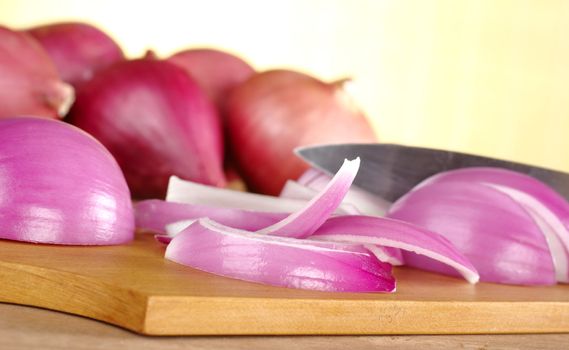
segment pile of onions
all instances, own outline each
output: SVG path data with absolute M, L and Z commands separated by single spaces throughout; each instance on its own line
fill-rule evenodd
M 54 62 L 61 77 L 66 82 L 71 84 L 76 88 L 93 77 L 96 72 L 124 59 L 123 51 L 109 36 L 94 26 L 85 23 L 73 22 L 57 23 L 35 27 L 27 30 L 45 49 Z
M 274 70 L 257 74 L 233 90 L 226 105 L 226 113 L 231 151 L 239 171 L 250 189 L 257 192 L 273 195 L 278 195 L 287 179 L 296 179 L 307 169 L 307 165 L 295 156 L 292 151 L 299 146 L 321 143 L 342 142 L 372 142 L 376 140 L 375 134 L 364 115 L 357 108 L 343 88 L 344 81 L 328 84 L 302 73 L 284 70 Z
M 30 242 L 75 245 L 101 245 L 122 244 L 132 240 L 134 232 L 134 220 L 129 190 L 118 165 L 109 152 L 95 139 L 77 128 L 59 121 L 28 117 L 0 119 L 0 232 L 0 238 Z
M 14 31 L 0 26 L 0 118 L 10 117 L 16 115 L 31 115 L 49 118 L 58 118 L 64 116 L 67 112 L 74 99 L 74 88 L 60 80 L 56 67 L 46 52 L 36 40 L 28 34 Z
M 196 196 L 195 185 L 173 177 L 166 201 L 152 200 L 137 203 L 135 209 L 137 226 L 158 232 L 158 240 L 167 244 L 166 259 L 219 275 L 272 285 L 325 291 L 376 292 L 394 292 L 396 283 L 391 273 L 391 266 L 404 264 L 402 251 L 443 264 L 473 283 L 478 282 L 478 273 L 469 261 L 445 238 L 433 232 L 408 223 L 379 217 L 335 214 L 348 192 L 359 167 L 359 159 L 346 162 L 324 188 L 299 208 L 286 210 L 288 199 L 234 192 L 230 190 L 210 188 L 208 192 L 202 188 Z M 266 204 L 269 200 L 283 201 L 282 211 L 267 211 Z M 237 207 L 235 198 L 242 196 L 247 208 Z
M 205 184 L 223 186 L 225 182 L 222 166 L 223 158 L 223 144 L 221 123 L 213 105 L 195 82 L 184 70 L 169 62 L 149 59 L 120 62 L 100 72 L 91 80 L 82 86 L 70 114 L 70 122 L 93 135 L 106 146 L 115 157 L 122 168 L 134 198 L 159 198 L 165 195 L 169 177 L 173 175 Z

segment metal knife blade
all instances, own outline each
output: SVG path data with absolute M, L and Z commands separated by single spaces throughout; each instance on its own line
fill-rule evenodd
M 569 174 L 563 172 L 515 162 L 464 153 L 434 149 L 391 144 L 332 144 L 296 148 L 295 153 L 312 166 L 332 174 L 338 170 L 344 159 L 361 158 L 361 166 L 354 183 L 360 187 L 380 196 L 389 201 L 393 201 L 397 199 L 423 180 L 439 172 L 458 168 L 483 166 L 488 167 L 500 167 L 530 175 L 548 184 L 561 194 L 565 199 L 569 200 Z

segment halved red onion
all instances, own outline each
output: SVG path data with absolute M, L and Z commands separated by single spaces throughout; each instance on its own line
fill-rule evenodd
M 556 283 L 556 274 L 549 246 L 541 230 L 527 210 L 510 196 L 486 184 L 469 181 L 430 182 L 427 180 L 395 202 L 388 213 L 389 217 L 413 223 L 438 233 L 447 238 L 462 253 L 469 259 L 479 272 L 481 281 L 529 285 L 547 285 Z M 444 273 L 454 273 L 445 266 L 433 262 L 418 255 L 410 256 L 404 253 L 406 264 Z
M 291 213 L 295 211 L 300 210 L 306 206 L 308 200 L 282 198 L 271 196 L 208 186 L 190 181 L 183 180 L 176 176 L 172 176 L 169 182 L 166 197 L 166 201 L 171 202 L 191 204 L 227 208 L 231 208 L 261 212 Z M 338 214 L 350 214 L 356 212 L 353 206 L 341 204 L 334 213 Z
M 338 242 L 348 242 L 354 244 L 377 245 L 383 247 L 391 247 L 405 251 L 404 260 L 407 264 L 406 256 L 414 253 L 439 262 L 454 269 L 471 283 L 477 283 L 480 277 L 476 269 L 468 259 L 462 254 L 443 236 L 417 226 L 401 221 L 377 217 L 365 216 L 342 216 L 328 219 L 309 239 L 313 239 Z
M 391 273 L 391 266 L 378 260 L 371 252 L 360 246 L 323 242 L 318 242 L 280 237 L 261 235 L 224 226 L 207 219 L 201 219 L 188 227 L 173 239 L 166 249 L 165 257 L 175 262 L 201 270 L 223 276 L 270 285 L 333 292 L 395 292 L 395 280 Z
M 86 23 L 71 22 L 55 23 L 35 27 L 25 31 L 38 40 L 53 60 L 63 80 L 75 87 L 91 79 L 96 72 L 124 59 L 123 51 L 109 36 L 97 28 Z
M 41 118 L 19 117 L 0 120 L 0 234 L 0 238 L 40 243 L 79 245 L 108 245 L 126 243 L 134 238 L 134 221 L 130 195 L 125 179 L 113 157 L 101 144 L 88 134 L 66 123 Z
M 212 103 L 188 74 L 174 64 L 159 60 L 145 59 L 117 63 L 102 71 L 82 86 L 70 114 L 70 122 L 89 132 L 103 143 L 118 160 L 135 198 L 160 198 L 164 196 L 170 175 L 176 175 L 189 180 L 217 186 L 226 185 L 222 167 L 223 159 L 223 145 L 221 123 Z
M 553 189 L 540 181 L 530 176 L 505 169 L 481 167 L 454 170 L 442 173 L 432 177 L 426 181 L 422 185 L 439 182 L 462 181 L 484 183 L 508 195 L 524 207 L 541 228 L 551 251 L 558 281 L 563 282 L 569 282 L 569 203 Z
M 13 31 L 0 25 L 0 118 L 11 117 L 21 115 L 31 115 L 55 119 L 65 115 L 73 102 L 74 98 L 74 89 L 68 84 L 62 81 L 53 62 L 45 51 L 35 39 L 26 33 Z

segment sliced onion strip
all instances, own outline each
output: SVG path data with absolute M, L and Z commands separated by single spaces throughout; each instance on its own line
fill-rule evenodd
M 323 242 L 315 242 L 290 238 L 261 235 L 224 226 L 207 219 L 200 219 L 188 227 L 173 239 L 166 249 L 165 257 L 172 261 L 201 270 L 223 276 L 276 286 L 335 292 L 395 292 L 395 280 L 391 274 L 391 266 L 379 261 L 366 249 L 360 246 Z

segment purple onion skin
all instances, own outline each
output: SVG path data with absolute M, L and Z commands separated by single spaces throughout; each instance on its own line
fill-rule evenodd
M 71 22 L 56 23 L 35 27 L 27 30 L 28 33 L 38 40 L 53 60 L 63 80 L 71 84 L 76 88 L 93 77 L 96 72 L 107 67 L 116 62 L 124 60 L 124 55 L 120 47 L 106 34 L 94 26 L 85 23 Z
M 150 60 L 135 60 L 118 63 L 103 71 L 83 86 L 71 111 L 69 121 L 94 136 L 105 145 L 116 158 L 124 173 L 134 198 L 164 198 L 169 178 L 173 174 L 185 179 L 209 185 L 224 186 L 225 180 L 222 168 L 223 156 L 223 144 L 221 122 L 211 102 L 189 75 L 180 68 L 166 61 Z
M 131 241 L 134 235 L 134 216 L 128 187 L 119 167 L 110 153 L 94 138 L 75 127 L 59 121 L 28 117 L 0 119 L 0 205 L 0 238 L 40 243 L 76 245 L 108 245 L 121 244 Z

